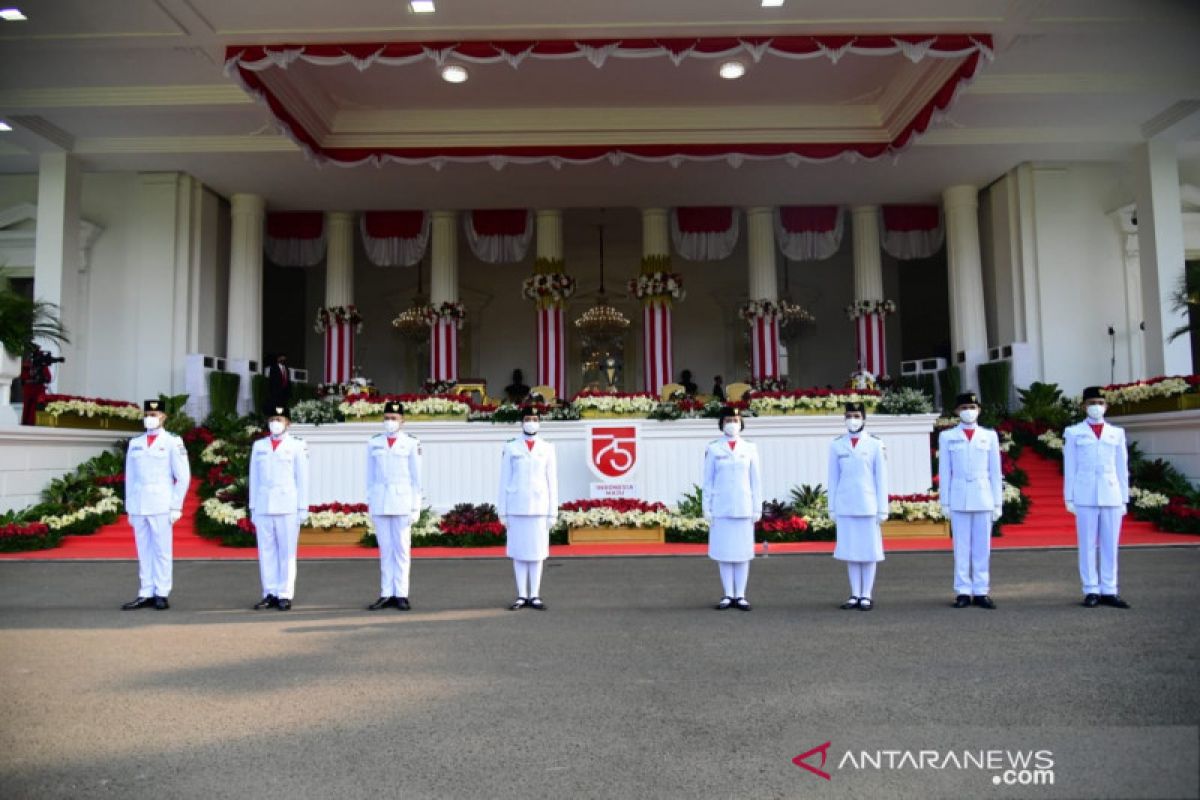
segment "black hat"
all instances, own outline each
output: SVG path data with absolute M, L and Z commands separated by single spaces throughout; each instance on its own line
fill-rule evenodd
M 541 412 L 536 404 L 532 403 L 525 403 L 520 408 L 522 418 L 529 416 L 537 416 L 540 420 Z
M 857 412 L 861 413 L 865 416 L 866 414 L 865 403 L 861 402 L 846 402 L 844 409 L 846 413 Z
M 959 407 L 965 405 L 980 405 L 977 394 L 973 392 L 964 392 L 956 396 L 955 407 Z
M 403 415 L 404 413 L 403 407 L 401 403 L 397 401 L 385 401 L 383 411 L 384 414 L 398 414 Z
M 157 399 L 146 399 L 143 404 L 143 408 L 144 412 L 149 412 L 153 411 L 167 413 L 163 403 Z
M 1092 386 L 1084 389 L 1083 391 L 1082 400 L 1085 402 L 1090 399 L 1097 399 L 1106 400 L 1099 386 Z
M 738 420 L 744 429 L 745 422 L 741 415 L 740 409 L 734 406 L 726 405 L 721 408 L 718 417 L 718 426 L 720 429 L 725 419 L 732 418 Z
M 290 412 L 287 406 L 272 406 L 267 409 L 267 418 L 278 417 L 283 417 L 290 422 Z

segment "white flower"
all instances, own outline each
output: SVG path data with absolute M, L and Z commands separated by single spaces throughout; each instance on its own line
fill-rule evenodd
M 222 464 L 227 462 L 228 458 L 222 454 L 222 450 L 228 445 L 225 441 L 220 439 L 215 439 L 200 453 L 200 460 L 204 463 L 216 465 Z
M 1053 430 L 1049 430 L 1038 436 L 1038 440 L 1052 450 L 1062 451 L 1064 444 L 1063 439 Z
M 1152 509 L 1165 507 L 1169 502 L 1169 497 L 1160 493 L 1141 489 L 1137 487 L 1131 487 L 1130 493 L 1134 506 L 1140 509 Z

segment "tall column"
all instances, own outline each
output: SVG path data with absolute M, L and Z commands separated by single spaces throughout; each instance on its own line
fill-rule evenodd
M 430 286 L 431 304 L 436 311 L 445 303 L 458 303 L 457 225 L 455 211 L 433 211 L 431 223 L 431 273 Z M 430 377 L 436 381 L 458 381 L 458 321 L 450 317 L 440 316 L 433 321 L 430 349 Z
M 327 212 L 324 221 L 327 248 L 326 255 L 326 283 L 324 304 L 326 308 L 341 307 L 353 305 L 353 286 L 354 274 L 353 251 L 353 214 L 346 212 Z M 324 332 L 324 383 L 347 384 L 354 376 L 354 349 L 357 324 L 349 320 L 332 317 Z
M 1165 341 L 1172 331 L 1188 324 L 1187 311 L 1176 311 L 1171 306 L 1171 296 L 1183 278 L 1185 266 L 1179 177 L 1176 144 L 1170 140 L 1152 139 L 1138 147 L 1135 159 L 1136 224 L 1139 248 L 1145 330 L 1145 366 L 1149 375 L 1186 375 L 1192 372 L 1191 337 L 1184 335 Z
M 557 397 L 563 397 L 566 393 L 565 313 L 563 300 L 546 297 L 537 299 L 537 385 L 552 387 Z M 540 274 L 555 274 L 563 271 L 562 214 L 560 210 L 549 209 L 536 211 L 536 249 L 535 271 Z
M 70 153 L 58 151 L 42 153 L 39 159 L 39 170 L 34 265 L 34 295 L 38 299 L 58 306 L 57 312 L 74 344 L 41 343 L 42 348 L 63 355 L 68 361 L 52 368 L 53 379 L 46 391 L 75 392 L 81 391 L 86 365 L 76 362 L 77 345 L 87 333 L 72 325 L 79 317 L 77 286 L 79 266 L 79 244 L 81 175 L 77 159 Z
M 231 198 L 231 243 L 227 348 L 227 369 L 241 375 L 239 409 L 246 412 L 251 406 L 250 377 L 261 370 L 262 346 L 262 312 L 263 246 L 265 205 L 262 196 L 251 194 L 233 194 Z
M 858 368 L 876 376 L 887 375 L 885 315 L 875 304 L 884 299 L 879 221 L 879 210 L 877 206 L 857 206 L 852 209 L 854 299 L 857 304 L 872 304 L 872 310 L 858 313 L 854 319 Z
M 1136 212 L 1133 208 L 1127 207 L 1113 212 L 1109 215 L 1118 231 L 1122 247 L 1124 271 L 1125 308 L 1124 335 L 1127 344 L 1128 374 L 1122 378 L 1132 381 L 1146 378 L 1144 333 L 1141 328 L 1144 319 L 1140 252 L 1137 226 L 1133 222 Z
M 946 189 L 943 194 L 947 249 L 951 327 L 952 357 L 951 362 L 961 367 L 962 387 L 968 389 L 978 389 L 977 367 L 987 359 L 987 336 L 982 274 L 982 261 L 978 219 L 978 198 L 976 186 L 958 185 Z
M 646 392 L 658 395 L 663 385 L 673 381 L 672 326 L 671 322 L 672 300 L 666 294 L 643 297 L 643 385 Z M 651 275 L 657 272 L 669 272 L 670 259 L 668 217 L 667 208 L 647 208 L 642 210 L 643 230 L 643 257 L 641 271 L 643 275 Z
M 770 207 L 753 207 L 746 209 L 747 227 L 749 296 L 751 301 L 765 301 L 775 305 L 778 301 L 777 271 L 776 264 L 776 245 L 774 235 L 774 209 Z M 751 377 L 755 380 L 774 380 L 779 378 L 779 346 L 780 320 L 777 312 L 773 311 L 751 319 Z

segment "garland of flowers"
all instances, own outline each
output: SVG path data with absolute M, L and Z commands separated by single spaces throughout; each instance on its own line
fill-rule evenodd
M 431 327 L 437 324 L 440 320 L 447 319 L 454 321 L 457 329 L 462 329 L 466 313 L 465 307 L 461 302 L 453 301 L 448 301 L 436 306 L 431 305 L 426 307 L 426 312 L 425 316 L 427 324 Z
M 473 405 L 469 397 L 459 396 L 411 394 L 391 395 L 358 395 L 348 395 L 338 406 L 338 410 L 349 421 L 359 418 L 381 415 L 387 401 L 397 401 L 401 403 L 406 415 L 443 415 L 466 416 L 472 409 Z
M 359 313 L 356 306 L 352 304 L 341 306 L 335 306 L 321 307 L 317 309 L 314 330 L 318 333 L 323 333 L 336 324 L 348 323 L 354 325 L 356 333 L 361 333 L 363 326 L 363 319 Z
M 373 528 L 370 517 L 367 504 L 363 503 L 334 503 L 309 505 L 308 514 L 302 523 L 302 527 L 324 530 L 358 528 Z
M 891 300 L 860 300 L 847 305 L 844 309 L 848 319 L 853 320 L 865 315 L 874 314 L 889 315 L 895 313 L 897 309 L 896 303 Z
M 59 546 L 61 540 L 61 533 L 54 531 L 47 525 L 41 522 L 33 522 L 27 523 L 14 522 L 0 525 L 0 552 L 9 552 L 48 549 Z
M 563 264 L 562 260 L 538 258 L 535 263 L 535 272 L 524 280 L 522 287 L 522 296 L 526 299 L 536 301 L 538 308 L 561 307 L 576 291 L 576 282 L 574 278 L 563 271 Z
M 845 391 L 814 388 L 810 389 L 756 393 L 749 402 L 749 407 L 755 414 L 772 413 L 786 413 L 806 410 L 810 411 L 841 412 L 845 404 L 851 402 L 859 402 L 864 404 L 868 412 L 872 411 L 879 400 L 880 393 L 872 390 L 858 391 Z
M 1124 405 L 1157 398 L 1167 398 L 1200 391 L 1200 375 L 1188 375 L 1186 376 L 1162 376 L 1126 384 L 1114 384 L 1102 387 L 1101 391 L 1107 403 L 1111 405 Z
M 654 396 L 647 393 L 613 393 L 585 392 L 578 393 L 571 401 L 571 405 L 579 411 L 592 410 L 604 413 L 633 414 L 639 413 L 648 414 L 654 411 L 658 404 L 658 399 Z
M 92 533 L 100 527 L 115 522 L 123 507 L 123 502 L 111 487 L 100 487 L 99 491 L 100 499 L 93 503 L 59 515 L 49 514 L 41 517 L 40 522 L 46 525 L 52 530 L 65 535 Z
M 143 412 L 138 405 L 125 401 L 56 394 L 51 394 L 44 397 L 42 410 L 54 418 L 68 413 L 90 418 L 97 417 L 108 417 L 136 421 L 142 418 Z

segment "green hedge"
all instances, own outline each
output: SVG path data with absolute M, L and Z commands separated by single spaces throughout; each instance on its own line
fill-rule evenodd
M 215 414 L 230 414 L 236 416 L 240 375 L 234 373 L 213 371 L 208 376 L 208 383 L 210 399 L 210 411 Z
M 269 382 L 266 376 L 259 374 L 253 374 L 251 378 L 252 410 L 258 412 L 265 408 L 267 403 Z
M 998 361 L 980 364 L 977 369 L 982 405 L 991 410 L 1007 413 L 1009 409 L 1009 399 L 1012 389 L 1012 378 L 1011 363 L 1007 361 Z
M 960 393 L 962 384 L 960 367 L 956 365 L 951 365 L 944 371 L 937 373 L 941 394 L 944 415 L 953 416 L 956 396 Z
M 933 399 L 936 395 L 937 374 L 933 373 L 925 373 L 920 375 L 902 376 L 898 381 L 899 386 L 903 387 L 916 389 L 924 393 L 929 397 Z

